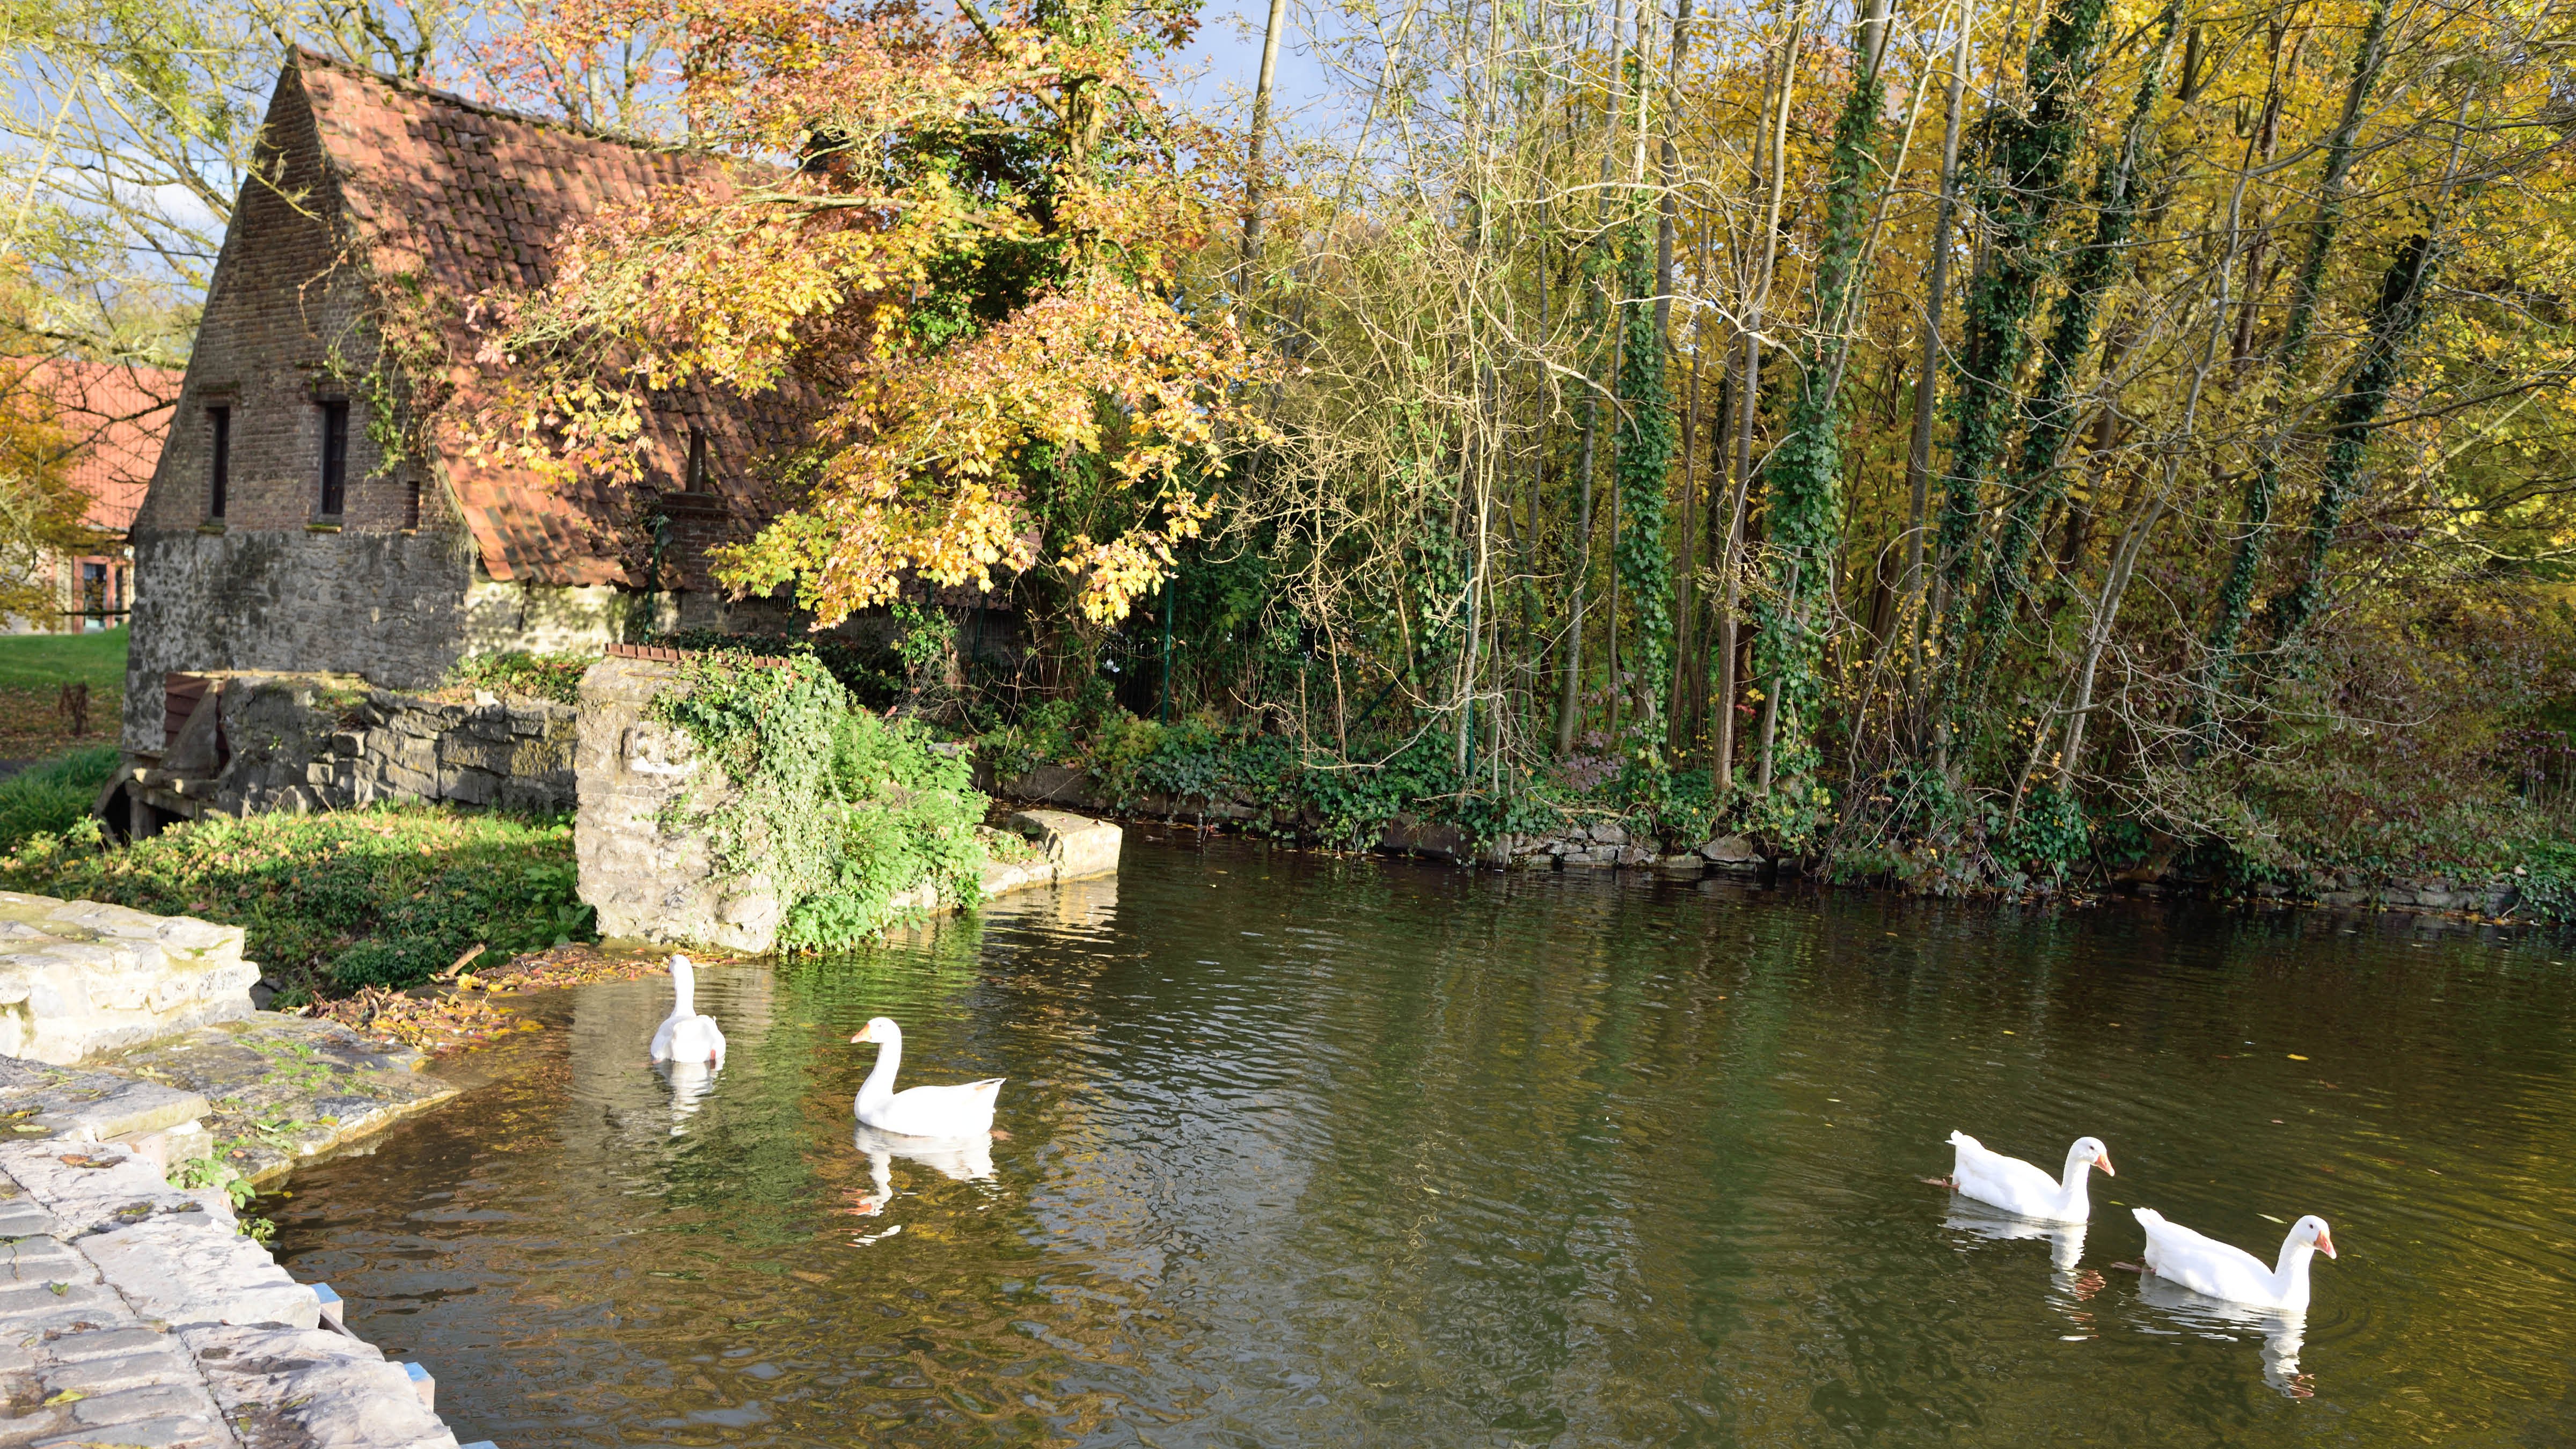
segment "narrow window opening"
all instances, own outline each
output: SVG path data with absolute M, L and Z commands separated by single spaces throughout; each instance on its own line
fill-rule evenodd
M 404 528 L 417 531 L 421 526 L 423 491 L 423 484 L 419 478 L 415 477 L 408 481 Z
M 216 520 L 224 519 L 226 513 L 229 476 L 229 453 L 230 409 L 228 405 L 207 408 L 211 437 L 209 488 L 209 518 Z
M 708 469 L 706 438 L 702 429 L 693 424 L 689 429 L 684 491 L 693 495 L 712 492 L 707 475 Z
M 348 438 L 348 403 L 344 401 L 327 401 L 320 404 L 322 425 L 322 458 L 320 514 L 334 519 L 342 514 L 345 500 L 346 459 Z

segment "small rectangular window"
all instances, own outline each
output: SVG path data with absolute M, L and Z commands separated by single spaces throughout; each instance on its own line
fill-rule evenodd
M 693 494 L 703 494 L 712 491 L 709 483 L 706 438 L 702 429 L 693 424 L 689 429 L 684 491 Z
M 319 513 L 325 517 L 336 518 L 344 511 L 349 407 L 347 401 L 327 401 L 320 404 L 322 430 L 321 494 Z
M 229 439 L 230 409 L 228 405 L 207 408 L 210 429 L 209 518 L 216 520 L 224 519 L 226 512 L 229 475 Z
M 415 531 L 420 528 L 422 515 L 423 487 L 421 480 L 415 477 L 408 481 L 404 528 Z

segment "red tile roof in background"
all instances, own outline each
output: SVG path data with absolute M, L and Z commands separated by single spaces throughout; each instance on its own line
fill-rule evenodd
M 25 388 L 41 397 L 43 409 L 71 450 L 68 463 L 69 480 L 92 500 L 85 517 L 90 527 L 120 535 L 128 531 L 141 505 L 168 431 L 183 374 L 172 370 L 70 359 L 9 360 L 14 373 L 2 386 L 12 395 Z
M 295 62 L 347 212 L 378 278 L 416 276 L 450 319 L 449 357 L 470 360 L 481 341 L 462 321 L 466 302 L 490 289 L 541 287 L 551 276 L 549 249 L 563 227 L 596 213 L 606 200 L 640 198 L 656 187 L 684 184 L 709 190 L 731 186 L 728 163 L 711 155 L 656 149 L 478 105 L 459 97 L 373 74 L 304 50 Z M 650 544 L 642 498 L 624 486 L 587 478 L 562 485 L 521 470 L 473 464 L 449 441 L 446 473 L 492 578 L 558 585 L 642 584 Z M 652 469 L 666 488 L 679 488 L 689 426 L 705 432 L 725 508 L 724 533 L 741 537 L 771 511 L 749 475 L 749 465 L 797 437 L 795 415 L 782 401 L 704 392 L 677 395 L 654 416 Z M 463 388 L 479 380 L 469 365 L 450 374 Z M 683 573 L 697 573 L 694 558 L 677 561 Z M 677 582 L 705 588 L 703 574 Z

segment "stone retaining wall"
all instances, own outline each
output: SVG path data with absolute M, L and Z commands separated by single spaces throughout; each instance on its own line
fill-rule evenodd
M 1372 847 L 1380 852 L 1519 870 L 1622 869 L 1685 877 L 1714 873 L 1754 877 L 1798 873 L 1801 861 L 1769 855 L 1751 838 L 1728 835 L 1693 844 L 1634 836 L 1620 821 L 1569 822 L 1553 833 L 1509 835 L 1478 845 L 1457 828 L 1398 815 Z M 2479 879 L 2376 880 L 2348 873 L 2255 888 L 2254 896 L 2283 903 L 2308 902 L 2332 908 L 2367 908 L 2506 916 L 2520 901 L 2520 885 L 2510 873 Z M 1240 802 L 1152 796 L 1116 801 L 1088 772 L 1043 764 L 1017 777 L 987 780 L 984 788 L 1001 798 L 1185 823 L 1234 825 L 1259 824 L 1315 839 L 1320 820 L 1274 821 L 1269 812 Z M 2180 874 L 2160 859 L 2113 881 L 2111 889 L 2152 897 L 2209 894 L 2217 883 Z
M 1389 822 L 1372 848 L 1378 852 L 1521 870 L 1604 868 L 1651 869 L 1667 875 L 1697 875 L 1708 872 L 1755 876 L 1799 869 L 1796 861 L 1766 857 L 1753 841 L 1741 836 L 1720 836 L 1693 846 L 1635 837 L 1619 821 L 1571 821 L 1555 832 L 1508 835 L 1480 844 L 1459 827 L 1399 814 Z M 1063 766 L 1042 765 L 1014 778 L 988 779 L 985 788 L 999 798 L 1152 819 L 1230 825 L 1260 824 L 1313 840 L 1320 836 L 1320 819 L 1275 820 L 1267 810 L 1236 801 L 1183 799 L 1156 795 L 1117 801 L 1088 773 Z
M 575 802 L 573 762 L 578 712 L 571 704 L 477 691 L 462 699 L 406 694 L 369 686 L 355 676 L 234 672 L 206 676 L 206 694 L 174 730 L 158 757 L 135 756 L 133 766 L 108 794 L 122 793 L 123 815 L 102 798 L 111 823 L 139 837 L 181 818 L 351 808 L 386 801 L 424 801 L 530 810 L 570 810 Z

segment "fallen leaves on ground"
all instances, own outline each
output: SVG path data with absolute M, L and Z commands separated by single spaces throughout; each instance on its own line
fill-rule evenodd
M 503 966 L 484 972 L 469 972 L 459 978 L 460 986 L 489 993 L 555 989 L 668 974 L 669 954 L 603 950 L 599 945 L 576 943 L 518 955 Z M 736 956 L 692 952 L 688 953 L 697 965 L 725 964 L 744 959 Z
M 435 1055 L 485 1043 L 537 1025 L 496 1006 L 482 996 L 459 992 L 418 995 L 370 986 L 349 997 L 318 1003 L 312 1013 L 335 1021 L 365 1035 L 414 1047 Z
M 520 1031 L 540 1029 L 541 1024 L 495 1003 L 494 997 L 661 975 L 668 971 L 667 954 L 612 952 L 591 944 L 573 944 L 522 954 L 489 972 L 461 971 L 450 987 L 405 992 L 370 986 L 343 998 L 316 1004 L 312 1011 L 362 1033 L 440 1055 L 492 1043 Z M 696 956 L 698 964 L 719 964 L 741 959 L 732 956 Z

